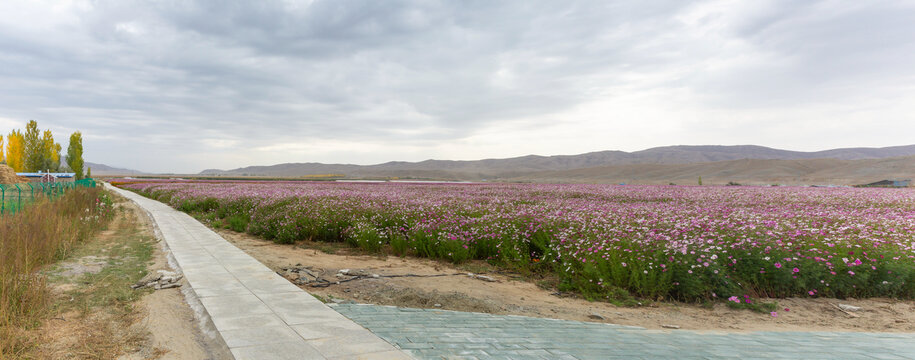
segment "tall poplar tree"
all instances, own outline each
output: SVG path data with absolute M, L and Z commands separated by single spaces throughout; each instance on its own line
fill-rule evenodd
M 7 137 L 6 159 L 7 165 L 14 169 L 17 172 L 21 172 L 25 171 L 24 164 L 24 137 L 19 130 L 13 130 Z
M 30 172 L 35 172 L 43 170 L 45 151 L 40 131 L 35 120 L 31 120 L 27 123 L 24 135 L 24 170 Z
M 75 174 L 75 178 L 78 180 L 83 178 L 83 171 L 84 161 L 82 157 L 83 152 L 81 134 L 78 130 L 70 136 L 67 155 L 66 156 L 66 161 L 69 167 Z
M 58 172 L 60 168 L 60 158 L 61 144 L 55 143 L 51 130 L 45 130 L 41 139 L 42 163 L 40 168 L 52 172 Z

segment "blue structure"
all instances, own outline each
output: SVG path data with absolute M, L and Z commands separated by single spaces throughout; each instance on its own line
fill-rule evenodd
M 71 181 L 75 180 L 75 173 L 50 173 L 39 172 L 35 173 L 16 173 L 16 175 L 28 178 L 31 182 L 54 182 L 62 180 L 63 181 Z

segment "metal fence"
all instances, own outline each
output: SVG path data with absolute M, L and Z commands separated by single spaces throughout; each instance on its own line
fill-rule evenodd
M 83 179 L 72 182 L 61 182 L 51 183 L 35 182 L 15 184 L 0 184 L 0 215 L 9 215 L 20 211 L 26 206 L 32 203 L 38 198 L 43 196 L 51 199 L 55 199 L 61 196 L 69 190 L 79 187 L 96 187 L 96 182 L 92 179 Z

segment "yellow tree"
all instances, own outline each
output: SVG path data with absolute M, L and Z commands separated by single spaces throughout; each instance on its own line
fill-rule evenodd
M 25 171 L 24 166 L 24 138 L 22 133 L 18 130 L 13 130 L 7 137 L 6 158 L 7 164 L 17 172 L 21 172 Z
M 58 171 L 60 166 L 60 158 L 61 144 L 55 143 L 51 130 L 45 130 L 40 141 L 41 160 L 42 159 L 39 170 L 48 170 L 52 172 Z
M 4 149 L 3 144 L 4 146 L 4 139 L 3 135 L 0 135 L 0 163 L 5 163 Z

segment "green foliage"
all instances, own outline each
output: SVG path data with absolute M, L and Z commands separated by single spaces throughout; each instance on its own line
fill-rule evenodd
M 726 303 L 729 308 L 736 309 L 743 309 L 750 310 L 755 312 L 764 313 L 770 313 L 776 311 L 778 308 L 778 303 L 774 301 L 772 302 L 762 302 L 754 299 L 750 299 L 748 295 L 742 298 L 738 297 L 738 301 L 727 301 Z
M 84 178 L 84 166 L 82 140 L 81 133 L 77 131 L 70 136 L 66 160 L 68 166 L 75 174 L 75 178 L 78 180 Z
M 228 227 L 232 230 L 238 232 L 243 232 L 247 231 L 247 228 L 249 219 L 247 216 L 240 214 L 233 214 L 227 218 Z
M 441 225 L 438 214 L 423 213 L 416 217 L 427 221 L 418 221 L 404 215 L 405 211 L 384 206 L 355 206 L 349 200 L 333 197 L 303 200 L 298 198 L 262 201 L 255 198 L 219 199 L 200 198 L 188 200 L 164 191 L 153 191 L 147 194 L 189 213 L 206 213 L 224 220 L 234 231 L 245 231 L 279 243 L 293 243 L 304 240 L 340 243 L 375 253 L 392 253 L 400 256 L 411 255 L 460 263 L 472 260 L 481 260 L 495 266 L 524 274 L 539 273 L 556 277 L 559 290 L 578 292 L 591 299 L 627 303 L 635 297 L 646 299 L 662 298 L 698 302 L 745 294 L 756 297 L 821 296 L 842 298 L 851 297 L 887 296 L 905 298 L 915 298 L 915 269 L 908 258 L 900 258 L 891 247 L 868 250 L 867 257 L 882 260 L 873 264 L 848 264 L 838 255 L 828 268 L 822 264 L 826 260 L 800 255 L 807 242 L 785 247 L 723 247 L 733 243 L 735 235 L 725 233 L 717 239 L 722 247 L 708 252 L 670 252 L 663 241 L 647 243 L 636 237 L 612 239 L 613 252 L 595 248 L 573 254 L 563 251 L 562 234 L 574 233 L 579 242 L 598 245 L 603 240 L 575 228 L 575 223 L 559 218 L 544 222 L 532 217 L 491 218 L 465 210 L 460 224 Z M 828 245 L 834 254 L 855 254 L 861 251 L 856 243 Z M 621 234 L 647 226 L 640 222 L 614 224 Z M 583 198 L 594 194 L 570 193 L 569 198 Z M 663 202 L 672 201 L 667 197 L 655 197 L 650 201 Z M 817 244 L 819 237 L 813 234 L 809 244 Z M 630 201 L 625 199 L 605 199 L 609 201 Z M 523 200 L 534 204 L 537 200 Z
M 24 164 L 25 171 L 32 172 L 43 170 L 44 160 L 44 152 L 42 146 L 42 141 L 40 137 L 40 131 L 35 120 L 30 120 L 27 124 L 24 135 Z

